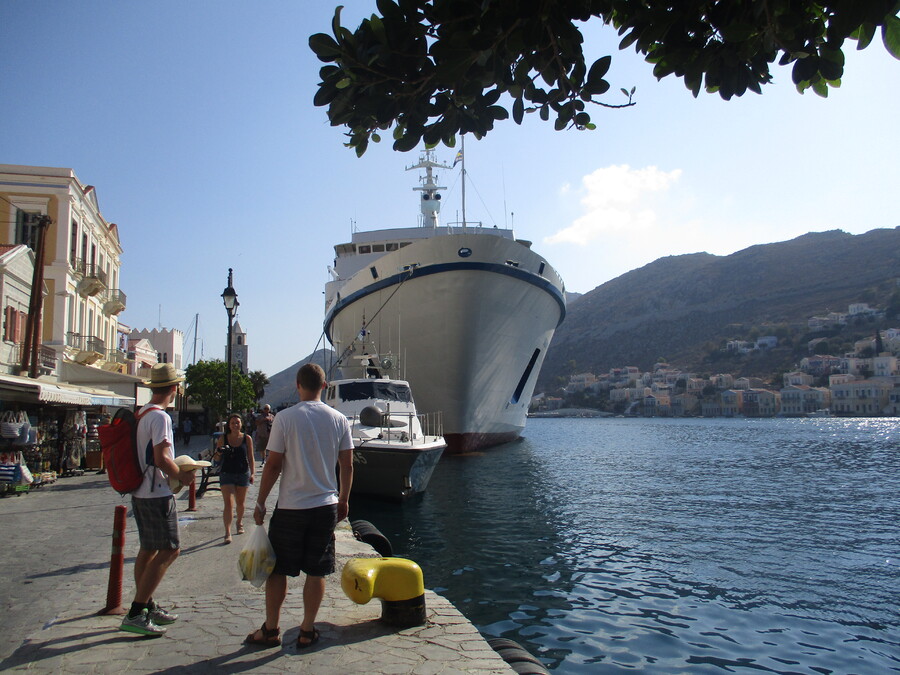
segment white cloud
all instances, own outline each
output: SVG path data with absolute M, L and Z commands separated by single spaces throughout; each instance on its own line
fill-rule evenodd
M 544 239 L 545 244 L 571 243 L 582 246 L 606 234 L 628 232 L 634 235 L 654 229 L 659 221 L 651 196 L 655 193 L 664 193 L 681 176 L 681 170 L 677 169 L 670 172 L 664 172 L 653 166 L 642 169 L 633 169 L 627 165 L 619 165 L 599 169 L 583 177 L 580 202 L 584 213 L 569 226 Z M 571 194 L 571 189 L 567 185 L 562 192 L 566 195 Z

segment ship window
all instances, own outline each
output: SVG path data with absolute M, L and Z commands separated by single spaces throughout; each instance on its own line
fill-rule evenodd
M 371 267 L 370 266 L 370 271 L 373 278 L 373 279 L 377 279 L 378 278 L 378 274 L 375 266 Z
M 511 400 L 511 404 L 517 404 L 521 396 L 532 371 L 540 354 L 540 349 L 535 349 L 535 350 L 520 380 L 517 385 Z
M 376 244 L 372 245 L 372 251 L 375 252 L 384 252 L 384 244 Z
M 401 242 L 399 245 L 400 248 L 403 248 L 411 244 L 411 242 Z
M 386 246 L 386 251 L 393 251 L 398 250 L 398 244 L 396 243 L 387 243 Z
M 412 402 L 409 386 L 388 382 L 364 381 L 357 381 L 339 385 L 339 397 L 341 401 L 352 401 L 372 399 L 401 402 Z
M 543 274 L 545 267 L 545 263 L 543 262 L 541 262 L 539 269 L 539 274 Z
M 359 248 L 359 253 L 362 254 L 366 254 L 371 253 L 371 246 L 367 245 L 360 245 Z

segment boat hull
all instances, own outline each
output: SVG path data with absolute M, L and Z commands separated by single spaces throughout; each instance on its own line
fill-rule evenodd
M 326 332 L 338 352 L 352 341 L 364 324 L 375 338 L 381 351 L 399 355 L 402 376 L 415 392 L 417 409 L 424 413 L 441 412 L 448 453 L 469 452 L 516 439 L 524 429 L 527 410 L 540 368 L 555 330 L 566 313 L 561 279 L 545 260 L 520 243 L 488 234 L 467 233 L 433 237 L 386 255 L 345 282 L 326 312 Z
M 351 494 L 395 501 L 402 501 L 425 491 L 433 473 L 444 450 L 444 444 L 436 444 L 432 447 L 417 446 L 413 448 L 393 446 L 380 447 L 369 442 L 354 449 L 354 476 Z

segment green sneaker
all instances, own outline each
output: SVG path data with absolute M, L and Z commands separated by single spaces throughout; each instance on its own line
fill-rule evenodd
M 120 626 L 120 630 L 124 631 L 152 637 L 160 637 L 165 634 L 166 628 L 157 625 L 150 620 L 149 609 L 144 609 L 141 614 L 134 617 L 125 617 Z

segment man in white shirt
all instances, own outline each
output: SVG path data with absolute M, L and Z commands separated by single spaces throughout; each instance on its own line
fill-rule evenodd
M 173 404 L 180 383 L 185 378 L 179 377 L 172 363 L 160 363 L 151 368 L 151 380 L 145 383 L 152 391 L 151 401 L 138 412 L 137 439 L 138 456 L 144 475 L 143 484 L 132 493 L 132 508 L 138 528 L 140 547 L 134 566 L 135 592 L 131 608 L 120 626 L 120 630 L 158 638 L 166 632 L 165 624 L 173 623 L 178 617 L 164 610 L 155 603 L 152 597 L 169 567 L 180 554 L 180 542 L 174 496 L 169 486 L 169 478 L 180 480 L 183 485 L 189 485 L 194 479 L 194 471 L 181 469 L 174 461 L 172 420 L 164 410 Z
M 276 556 L 275 568 L 266 583 L 266 618 L 261 628 L 247 636 L 245 643 L 269 647 L 280 646 L 280 612 L 287 593 L 287 576 L 297 577 L 302 570 L 306 575 L 303 591 L 304 616 L 297 642 L 297 648 L 307 648 L 319 640 L 319 634 L 315 627 L 315 620 L 325 592 L 325 576 L 335 572 L 334 530 L 337 523 L 347 517 L 353 474 L 352 456 L 353 448 L 349 422 L 346 417 L 319 400 L 327 384 L 322 368 L 314 364 L 304 364 L 296 374 L 300 403 L 276 415 L 268 442 L 268 459 L 263 470 L 254 515 L 257 525 L 263 525 L 266 512 L 265 500 L 281 475 L 277 505 L 271 519 L 268 534 Z M 335 470 L 336 464 L 340 471 L 339 489 Z

